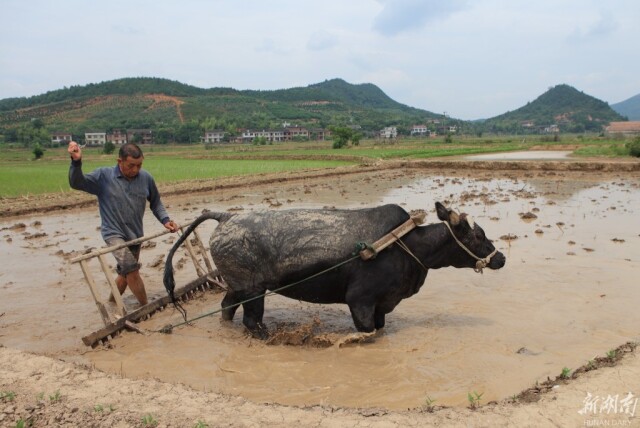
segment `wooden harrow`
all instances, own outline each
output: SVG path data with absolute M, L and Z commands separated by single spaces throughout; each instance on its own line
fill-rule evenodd
M 138 332 L 142 332 L 134 323 L 147 319 L 156 312 L 161 311 L 172 302 L 170 297 L 166 296 L 151 302 L 131 312 L 127 312 L 112 273 L 108 266 L 105 255 L 124 247 L 138 244 L 155 239 L 170 232 L 162 231 L 155 234 L 132 240 L 119 245 L 102 248 L 74 258 L 69 261 L 73 263 L 79 263 L 105 327 L 82 338 L 84 345 L 95 347 L 100 343 L 104 344 L 117 335 L 122 329 L 127 328 Z M 193 299 L 195 295 L 209 289 L 218 288 L 227 289 L 217 270 L 213 268 L 212 262 L 198 234 L 194 231 L 194 239 L 199 250 L 197 253 L 189 239 L 184 241 L 184 245 L 195 267 L 198 277 L 182 287 L 178 287 L 175 292 L 175 299 L 183 302 Z M 88 262 L 94 258 L 98 259 L 116 306 L 116 315 L 110 314 L 98 291 L 98 286 L 88 266 Z M 198 260 L 198 252 L 203 259 Z M 204 262 L 204 268 L 200 262 Z

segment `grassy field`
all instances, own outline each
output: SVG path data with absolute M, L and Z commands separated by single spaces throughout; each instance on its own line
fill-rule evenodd
M 231 144 L 206 147 L 200 144 L 190 146 L 160 145 L 142 147 L 145 153 L 144 168 L 153 174 L 158 183 L 174 182 L 193 179 L 203 179 L 317 168 L 330 168 L 357 163 L 369 159 L 431 158 L 436 157 L 508 151 L 553 148 L 571 148 L 576 155 L 591 156 L 628 156 L 624 145 L 625 141 L 620 139 L 588 138 L 581 136 L 563 136 L 560 141 L 546 141 L 550 138 L 513 136 L 509 137 L 475 138 L 454 138 L 452 143 L 445 143 L 442 138 L 432 139 L 405 139 L 391 143 L 370 140 L 364 141 L 358 146 L 334 150 L 331 142 L 276 143 L 262 146 Z M 0 147 L 0 198 L 70 191 L 67 179 L 69 163 L 66 147 L 46 149 L 43 159 L 34 160 L 31 150 Z M 114 165 L 117 154 L 103 155 L 100 148 L 84 148 L 83 153 L 83 168 L 86 173 L 97 167 Z

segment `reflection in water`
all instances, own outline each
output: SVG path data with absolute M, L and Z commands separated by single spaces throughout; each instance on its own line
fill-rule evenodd
M 79 358 L 79 337 L 100 327 L 99 319 L 78 267 L 65 264 L 65 253 L 102 244 L 95 228 L 98 222 L 95 210 L 25 219 L 26 230 L 8 230 L 12 222 L 0 224 L 3 234 L 0 248 L 12 269 L 0 272 L 0 286 L 6 298 L 0 299 L 2 344 L 64 356 L 68 359 L 89 360 L 101 369 L 134 377 L 155 377 L 172 382 L 182 382 L 197 388 L 241 395 L 257 401 L 302 405 L 321 404 L 402 409 L 421 406 L 427 396 L 443 405 L 466 405 L 468 391 L 483 392 L 483 401 L 506 398 L 542 379 L 559 374 L 563 367 L 574 368 L 628 340 L 639 340 L 640 314 L 635 306 L 640 294 L 634 280 L 640 266 L 640 237 L 636 228 L 640 204 L 639 177 L 612 177 L 600 182 L 574 174 L 491 177 L 491 173 L 473 176 L 455 173 L 432 175 L 416 170 L 287 183 L 279 187 L 256 187 L 247 192 L 231 191 L 169 199 L 170 209 L 182 223 L 196 217 L 202 209 L 276 209 L 331 206 L 352 208 L 395 202 L 407 209 L 427 209 L 427 222 L 436 222 L 432 204 L 440 200 L 473 216 L 508 259 L 504 269 L 479 275 L 470 270 L 443 269 L 431 271 L 421 293 L 402 302 L 387 318 L 387 327 L 372 343 L 323 348 L 266 344 L 247 337 L 241 323 L 241 308 L 232 323 L 222 323 L 218 316 L 201 319 L 194 326 L 177 328 L 172 335 L 153 334 L 146 337 L 128 333 L 112 341 L 113 349 L 101 350 Z M 315 336 L 335 340 L 355 331 L 347 307 L 342 305 L 313 305 L 275 296 L 266 300 L 265 321 L 269 327 L 299 330 L 308 325 Z M 173 241 L 168 240 L 143 251 L 144 270 L 151 296 L 162 296 L 161 269 L 148 266 L 154 258 L 165 254 Z M 193 316 L 218 308 L 221 296 L 212 294 L 188 303 L 189 314 Z M 169 308 L 141 325 L 150 331 L 180 320 L 179 314 Z M 178 271 L 177 281 L 187 282 L 194 274 L 188 266 Z M 208 221 L 200 232 L 205 242 L 216 224 Z M 147 231 L 154 230 L 154 218 L 147 218 Z M 532 220 L 522 221 L 521 213 L 534 213 Z M 509 242 L 499 238 L 507 234 L 517 237 Z M 29 239 L 37 230 L 48 235 Z

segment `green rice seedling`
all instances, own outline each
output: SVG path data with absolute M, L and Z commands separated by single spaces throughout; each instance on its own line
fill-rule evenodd
M 562 379 L 567 379 L 569 378 L 571 373 L 571 369 L 564 367 L 561 372 L 560 377 Z
M 53 395 L 49 395 L 50 402 L 53 403 L 57 402 L 61 400 L 61 395 L 59 391 L 60 390 L 56 391 L 55 392 Z
M 483 393 L 479 393 L 475 391 L 472 392 L 474 393 L 468 392 L 468 394 L 469 408 L 474 409 L 478 408 L 480 404 L 481 396 L 482 398 Z
M 435 409 L 434 403 L 438 400 L 434 399 L 433 399 L 429 396 L 427 396 L 424 401 L 424 403 L 423 407 L 426 411 L 430 413 L 434 411 Z
M 143 426 L 147 428 L 154 427 L 158 426 L 158 421 L 155 419 L 153 415 L 149 414 L 148 414 L 144 416 L 143 415 L 142 420 Z
M 614 349 L 610 350 L 606 353 L 607 358 L 609 358 L 611 360 L 615 359 L 616 355 L 617 355 L 617 351 Z
M 200 421 L 198 421 L 194 426 L 194 428 L 208 428 L 209 426 L 206 422 Z
M 1 391 L 0 394 L 0 400 L 7 401 L 13 401 L 15 398 L 15 393 L 11 391 Z
M 34 423 L 33 419 L 30 418 L 26 420 L 22 419 L 19 419 L 16 423 L 15 427 L 18 428 L 23 428 L 32 427 Z

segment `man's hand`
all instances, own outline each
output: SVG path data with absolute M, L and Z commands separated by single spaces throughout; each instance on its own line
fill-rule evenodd
M 178 224 L 171 220 L 167 222 L 164 225 L 165 228 L 174 233 L 178 231 L 179 229 L 179 228 Z
M 76 161 L 81 159 L 82 155 L 81 149 L 79 145 L 74 141 L 70 141 L 68 147 L 68 151 L 72 160 Z

